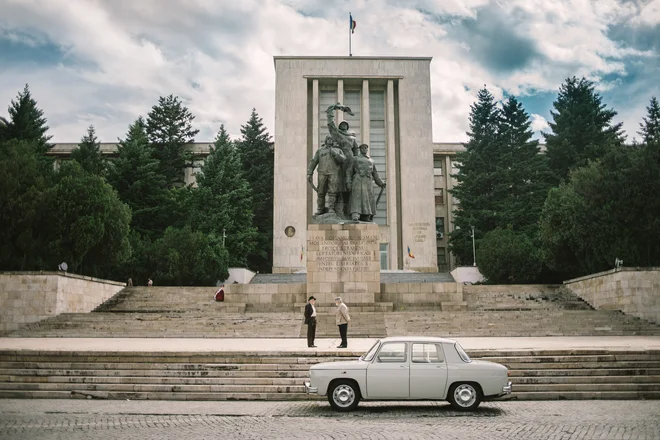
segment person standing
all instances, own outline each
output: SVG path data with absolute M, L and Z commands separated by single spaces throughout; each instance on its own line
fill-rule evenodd
M 336 323 L 339 329 L 340 334 L 341 338 L 341 344 L 336 348 L 347 348 L 347 326 L 350 321 L 350 317 L 348 312 L 348 308 L 343 302 L 340 296 L 334 300 L 337 306 L 336 317 Z
M 316 309 L 314 305 L 316 299 L 314 296 L 310 296 L 306 305 L 304 315 L 305 319 L 305 323 L 308 327 L 307 332 L 307 341 L 308 347 L 313 348 L 317 348 L 314 344 L 317 319 Z

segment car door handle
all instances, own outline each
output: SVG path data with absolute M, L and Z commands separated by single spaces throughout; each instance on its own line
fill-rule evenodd
M 400 368 L 409 368 L 409 367 L 405 365 L 401 365 Z

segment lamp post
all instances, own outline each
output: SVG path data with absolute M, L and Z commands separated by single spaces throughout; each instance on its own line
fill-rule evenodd
M 473 252 L 473 266 L 476 267 L 476 258 L 475 245 L 475 241 L 474 226 L 471 226 L 471 233 Z

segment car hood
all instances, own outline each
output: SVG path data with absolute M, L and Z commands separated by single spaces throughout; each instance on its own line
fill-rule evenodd
M 319 363 L 314 365 L 309 368 L 312 370 L 350 370 L 365 369 L 369 363 L 357 360 L 352 361 L 347 361 L 327 362 Z

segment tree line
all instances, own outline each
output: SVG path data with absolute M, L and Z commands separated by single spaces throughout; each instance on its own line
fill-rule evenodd
M 161 96 L 145 117 L 140 116 L 129 126 L 123 139 L 119 139 L 116 158 L 109 159 L 103 154 L 93 126 L 89 127 L 69 159 L 55 167 L 53 158 L 47 154 L 51 146 L 46 117 L 26 86 L 9 105 L 8 118 L 0 117 L 0 227 L 0 267 L 4 270 L 55 270 L 60 262 L 67 262 L 70 272 L 125 281 L 130 277 L 135 284 L 146 284 L 148 277 L 162 285 L 208 285 L 227 278 L 229 267 L 247 267 L 255 271 L 269 272 L 272 266 L 273 142 L 255 109 L 241 129 L 241 138 L 233 141 L 222 124 L 198 176 L 196 187 L 184 183 L 185 169 L 194 166 L 194 154 L 187 146 L 199 131 L 193 128 L 194 116 L 177 96 Z
M 461 265 L 472 265 L 472 226 L 475 234 L 477 266 L 490 283 L 506 283 L 555 282 L 613 268 L 617 258 L 623 260 L 626 266 L 660 266 L 660 106 L 655 96 L 651 99 L 639 128 L 640 142 L 627 143 L 620 124 L 612 122 L 617 112 L 604 104 L 593 83 L 585 78 L 571 77 L 561 85 L 551 113 L 550 131 L 542 134 L 545 140 L 545 151 L 541 152 L 539 142 L 532 139 L 530 117 L 517 99 L 511 95 L 500 106 L 486 88 L 480 90 L 477 101 L 471 106 L 469 132 L 465 151 L 457 154 L 456 184 L 451 193 L 459 202 L 455 212 L 455 230 L 449 234 L 449 246 Z

